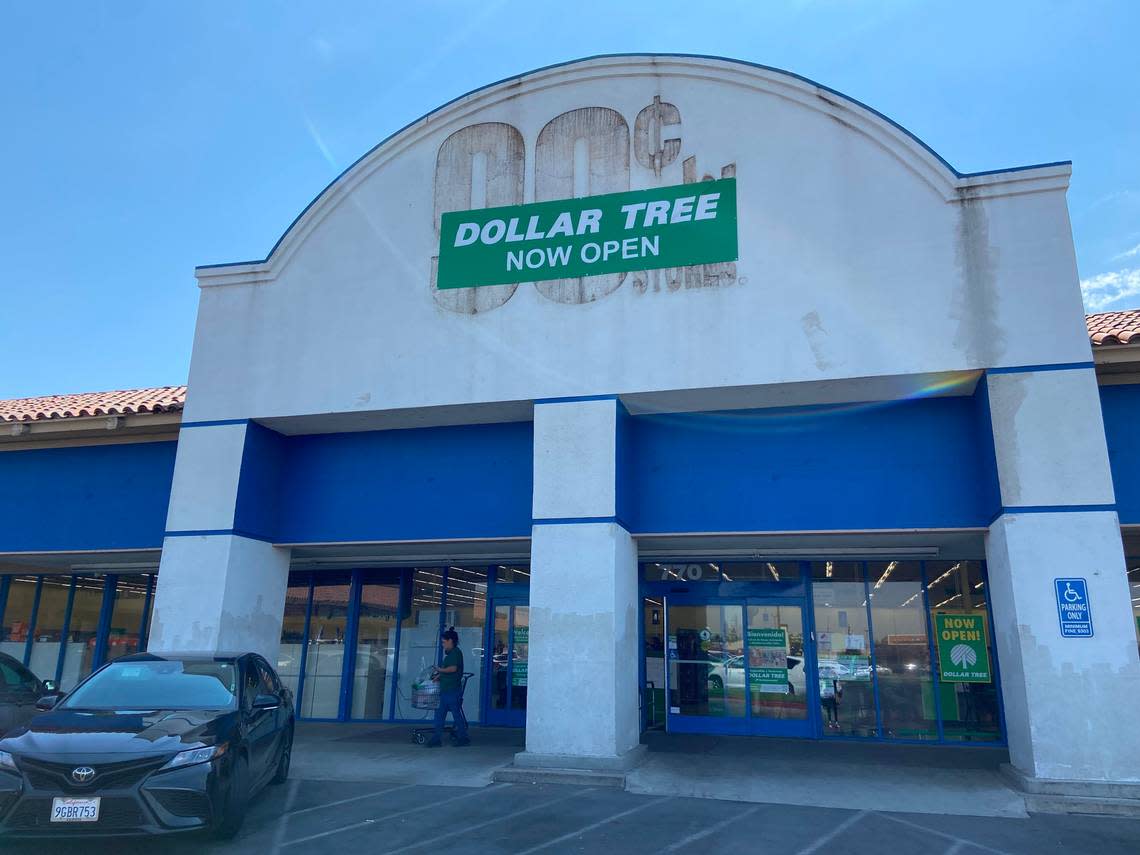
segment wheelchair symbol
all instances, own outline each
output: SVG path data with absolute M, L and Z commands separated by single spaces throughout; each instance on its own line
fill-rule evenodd
M 1082 598 L 1078 592 L 1072 589 L 1070 582 L 1065 582 L 1065 591 L 1063 592 L 1063 596 L 1066 602 L 1073 603 L 1079 602 Z

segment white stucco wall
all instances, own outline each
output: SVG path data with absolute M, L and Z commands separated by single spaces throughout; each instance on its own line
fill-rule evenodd
M 235 535 L 166 537 L 164 543 L 148 646 L 149 651 L 240 652 L 255 651 L 275 663 L 280 640 L 291 550 Z
M 593 60 L 527 76 L 465 97 L 416 124 L 368 156 L 304 214 L 266 264 L 205 269 L 190 383 L 189 420 L 369 411 L 478 402 L 827 380 L 1090 359 L 1064 195 L 1067 165 L 961 180 L 901 130 L 850 101 L 779 73 L 719 60 L 632 57 Z M 514 293 L 504 303 L 478 288 L 481 310 L 471 315 L 446 309 L 431 293 L 432 258 L 437 254 L 433 199 L 439 190 L 457 209 L 471 205 L 471 187 L 435 181 L 437 152 L 450 134 L 479 123 L 509 123 L 524 141 L 523 202 L 536 198 L 536 139 L 543 128 L 560 114 L 588 106 L 619 112 L 631 134 L 629 189 L 682 184 L 684 161 L 695 157 L 697 179 L 733 167 L 738 183 L 740 256 L 731 285 L 670 291 L 656 274 L 630 274 L 614 292 L 581 306 L 553 301 L 532 284 L 493 287 Z M 636 159 L 635 119 L 656 97 L 677 107 L 681 121 L 663 134 L 680 136 L 679 155 L 657 175 Z
M 613 523 L 536 525 L 532 537 L 532 578 L 530 592 L 530 646 L 526 753 L 551 765 L 579 765 L 571 757 L 590 765 L 616 764 L 638 745 L 640 729 L 638 683 L 638 595 L 636 543 L 624 529 Z
M 166 526 L 166 531 L 213 531 L 233 528 L 238 485 L 247 425 L 237 424 L 184 429 L 180 432 Z
M 616 512 L 616 447 L 618 404 L 614 399 L 552 403 L 536 405 L 534 411 L 534 460 L 533 515 L 534 519 L 561 519 L 591 517 L 613 517 Z
M 991 374 L 987 380 L 1002 504 L 1008 507 L 1111 504 L 1115 501 L 1095 372 L 1091 369 Z
M 1053 513 L 1005 514 L 991 528 L 986 547 L 996 648 L 1000 667 L 1011 761 L 1022 772 L 1039 778 L 1102 781 L 1140 781 L 1140 734 L 1135 725 L 1136 698 L 1140 697 L 1140 668 L 1118 521 L 1115 512 L 1065 512 Z M 1063 638 L 1060 632 L 1053 580 L 1059 577 L 1086 578 L 1095 635 L 1090 638 Z

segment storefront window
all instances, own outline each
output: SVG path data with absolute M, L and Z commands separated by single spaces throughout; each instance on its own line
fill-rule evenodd
M 952 741 L 992 741 L 1000 738 L 1000 718 L 994 665 L 996 661 L 990 636 L 988 597 L 980 561 L 936 561 L 926 563 L 927 593 L 938 659 L 939 696 L 945 739 Z
M 100 618 L 107 577 L 97 576 L 80 576 L 75 578 L 71 618 L 67 630 L 63 668 L 60 678 L 60 689 L 67 692 L 92 671 Z
M 44 577 L 42 584 L 38 608 L 35 619 L 31 652 L 28 664 L 29 669 L 41 679 L 55 679 L 69 596 L 71 588 L 71 578 L 67 576 Z
M 422 677 L 426 677 L 431 667 L 437 663 L 440 649 L 441 615 L 443 588 L 443 568 L 423 568 L 414 570 L 411 577 L 411 597 L 401 622 L 398 662 L 399 683 L 395 701 L 395 718 L 400 719 L 430 718 L 433 714 L 429 711 L 415 709 L 411 705 L 412 685 Z
M 824 736 L 877 736 L 873 675 L 871 667 L 871 644 L 867 614 L 868 598 L 860 562 L 821 561 L 812 563 L 812 587 L 816 636 L 816 661 Z
M 387 701 L 391 692 L 390 683 L 394 672 L 396 629 L 398 618 L 400 582 L 364 582 L 360 587 L 360 598 L 355 657 L 351 717 L 355 719 L 375 720 L 387 717 L 388 709 Z
M 643 600 L 645 647 L 644 651 L 645 673 L 645 727 L 652 729 L 663 727 L 665 720 L 665 644 L 664 610 L 662 600 L 649 597 Z
M 669 667 L 669 712 L 674 715 L 740 718 L 744 716 L 746 700 L 745 669 L 737 665 L 744 653 L 744 620 L 743 607 L 739 605 L 679 605 L 669 607 L 667 647 Z
M 130 655 L 139 652 L 142 640 L 140 636 L 141 629 L 144 625 L 144 614 L 147 604 L 147 594 L 150 577 L 145 575 L 123 575 L 117 577 L 114 603 L 106 645 L 104 661 L 111 661 L 122 656 Z
M 890 561 L 869 563 L 867 569 L 874 636 L 874 668 L 877 679 L 884 737 L 902 739 L 937 739 L 938 733 L 930 650 L 922 587 L 922 569 L 919 562 Z
M 347 579 L 338 577 L 317 580 L 314 586 L 305 667 L 305 677 L 301 710 L 302 718 L 335 719 L 339 714 L 340 691 L 344 662 L 347 625 L 351 588 Z
M 496 584 L 529 584 L 530 580 L 530 571 L 528 566 L 520 566 L 498 565 L 496 568 Z
M 446 611 L 445 626 L 454 626 L 459 638 L 459 645 L 464 654 L 464 669 L 471 674 L 464 697 L 464 710 L 469 722 L 479 721 L 484 667 L 484 646 L 486 617 L 488 573 L 485 567 L 468 567 L 450 566 L 447 575 Z
M 23 662 L 32 619 L 36 591 L 39 580 L 35 577 L 13 577 L 10 581 L 2 622 L 0 622 L 0 651 Z
M 277 662 L 277 670 L 282 683 L 289 687 L 296 697 L 299 683 L 306 618 L 309 606 L 309 585 L 307 579 L 303 582 L 292 582 L 287 589 L 282 626 L 282 633 Z

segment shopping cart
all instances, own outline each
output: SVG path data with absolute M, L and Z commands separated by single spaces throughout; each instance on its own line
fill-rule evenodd
M 414 709 L 425 710 L 437 710 L 440 702 L 440 695 L 438 691 L 429 691 L 413 689 L 411 704 Z M 435 731 L 434 723 L 429 726 L 414 727 L 412 731 L 412 740 L 417 744 L 424 745 Z M 460 688 L 459 711 L 466 725 L 466 717 L 463 711 L 463 699 L 467 683 L 470 677 L 474 676 L 473 672 L 463 672 Z M 453 744 L 458 741 L 454 724 L 449 724 L 444 728 Z

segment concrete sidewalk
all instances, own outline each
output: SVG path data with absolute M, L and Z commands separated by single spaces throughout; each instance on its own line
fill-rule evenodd
M 1001 817 L 1026 817 L 1025 796 L 1012 788 L 997 769 L 1008 758 L 1004 749 L 960 748 L 728 737 L 671 735 L 650 732 L 645 739 L 649 749 L 644 763 L 626 775 L 625 788 L 629 793 L 756 803 L 829 807 L 858 810 Z M 299 724 L 292 768 L 299 779 L 351 782 L 392 782 L 481 788 L 490 784 L 496 771 L 509 766 L 526 741 L 523 730 L 473 727 L 470 747 L 429 749 L 411 742 L 411 724 Z
M 650 749 L 644 763 L 626 775 L 626 790 L 632 793 L 717 799 L 744 802 L 841 808 L 858 810 L 971 816 L 1026 817 L 1025 800 L 998 771 L 1001 763 L 1008 762 L 1007 751 L 989 748 L 873 744 L 738 737 L 691 736 L 648 733 L 645 739 Z
M 297 726 L 292 765 L 293 774 L 299 779 L 353 782 L 393 782 L 462 787 L 483 787 L 491 784 L 493 771 L 512 762 L 515 753 L 524 749 L 525 733 L 520 729 L 471 727 L 472 745 L 455 749 L 446 738 L 442 747 L 431 749 L 412 743 L 412 724 L 353 724 L 300 722 Z

